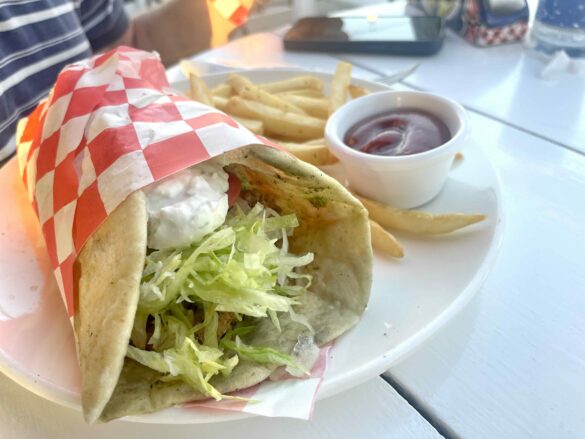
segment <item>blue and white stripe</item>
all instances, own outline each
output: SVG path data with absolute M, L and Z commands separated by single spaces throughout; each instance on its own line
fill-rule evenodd
M 92 55 L 92 53 L 116 42 L 127 29 L 128 21 L 123 8 L 122 0 L 0 0 L 0 160 L 12 154 L 14 149 L 13 141 L 9 142 L 15 131 L 17 121 L 28 114 L 48 92 L 61 68 L 65 65 Z

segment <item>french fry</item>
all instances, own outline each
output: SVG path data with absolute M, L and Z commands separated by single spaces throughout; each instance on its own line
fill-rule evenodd
M 212 102 L 214 107 L 222 111 L 227 112 L 228 102 L 229 99 L 218 96 L 212 96 Z
M 223 83 L 222 83 L 211 89 L 211 94 L 214 96 L 228 98 L 232 96 L 233 92 L 232 88 L 229 84 Z
M 232 115 L 231 117 L 233 118 L 246 128 L 252 132 L 252 133 L 261 135 L 264 134 L 264 130 L 263 123 L 259 120 L 241 117 Z M 228 103 L 229 99 L 218 96 L 212 96 L 213 106 L 218 109 L 222 111 L 227 112 Z
M 296 77 L 286 80 L 260 84 L 257 86 L 268 93 L 277 93 L 291 90 L 304 89 L 311 89 L 321 91 L 323 90 L 323 82 L 319 79 L 313 76 L 306 75 Z
M 309 140 L 302 142 L 293 141 L 292 139 L 288 139 L 285 137 L 281 137 L 277 138 L 272 138 L 270 139 L 276 142 L 281 142 L 298 144 L 303 145 L 326 145 L 324 137 L 317 138 Z
M 293 139 L 298 140 L 308 140 L 322 137 L 324 132 L 325 122 L 326 121 L 309 116 L 300 115 L 280 110 L 255 101 L 246 100 L 238 96 L 232 96 L 227 103 L 227 112 L 234 115 L 262 121 L 264 125 L 264 129 L 266 133 Z
M 234 90 L 236 94 L 238 94 L 247 87 L 253 86 L 252 82 L 248 79 L 241 75 L 237 74 L 230 74 L 227 80 L 227 84 Z
M 338 108 L 346 102 L 347 98 L 348 89 L 350 82 L 352 65 L 345 62 L 340 62 L 337 66 L 334 76 L 331 83 L 331 89 L 329 99 L 329 114 L 331 114 Z
M 180 61 L 179 66 L 180 69 L 183 74 L 186 78 L 189 78 L 191 74 L 199 75 L 197 74 L 200 72 L 198 72 L 189 60 L 184 59 Z
M 321 138 L 314 139 L 304 142 L 304 144 L 309 144 L 326 145 L 325 140 L 322 136 Z
M 370 219 L 371 239 L 373 247 L 396 258 L 402 258 L 404 255 L 403 247 L 393 235 L 376 222 Z
M 205 82 L 194 73 L 190 73 L 189 77 L 190 91 L 191 98 L 196 101 L 200 102 L 206 105 L 213 106 L 212 97 L 210 92 Z
M 329 114 L 329 101 L 325 98 L 314 98 L 297 95 L 289 94 L 291 95 L 282 95 L 282 99 L 289 103 L 294 105 L 305 111 L 308 114 L 315 117 L 323 118 L 327 118 Z
M 258 120 L 245 118 L 237 116 L 232 116 L 233 118 L 251 132 L 255 134 L 261 135 L 264 133 L 263 124 L 262 122 Z
M 432 214 L 427 212 L 394 208 L 364 197 L 358 196 L 357 197 L 369 212 L 370 218 L 378 223 L 385 228 L 407 232 L 415 234 L 430 235 L 445 234 L 484 220 L 487 216 L 479 214 L 448 213 L 444 214 Z
M 349 87 L 349 92 L 352 98 L 353 99 L 366 95 L 370 93 L 367 89 L 363 87 L 350 84 Z
M 299 159 L 314 165 L 317 166 L 322 166 L 332 164 L 336 162 L 337 158 L 330 152 L 323 139 L 318 139 L 322 143 L 314 143 L 313 141 L 304 143 L 289 142 L 276 139 L 270 139 L 284 148 Z
M 280 96 L 289 95 L 302 96 L 314 98 L 321 98 L 325 97 L 325 96 L 321 90 L 307 89 L 298 89 L 296 90 L 291 90 L 275 93 L 276 94 Z
M 228 77 L 228 83 L 239 95 L 245 99 L 256 101 L 269 106 L 276 108 L 285 112 L 290 112 L 303 115 L 308 114 L 296 105 L 290 103 L 275 95 L 269 93 L 259 88 L 246 78 L 240 75 L 233 74 Z

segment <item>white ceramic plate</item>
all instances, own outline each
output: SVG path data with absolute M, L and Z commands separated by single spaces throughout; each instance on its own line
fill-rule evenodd
M 464 230 L 444 237 L 419 237 L 397 234 L 405 249 L 405 258 L 399 261 L 375 255 L 374 282 L 369 305 L 359 325 L 337 341 L 332 351 L 328 369 L 318 395 L 319 399 L 327 398 L 361 383 L 383 372 L 425 341 L 464 306 L 478 289 L 491 268 L 500 242 L 502 227 L 501 201 L 498 180 L 488 161 L 477 146 L 471 143 L 464 152 L 464 161 L 453 170 L 443 192 L 424 209 L 435 212 L 454 211 L 488 214 L 489 220 Z M 17 170 L 17 163 L 14 159 L 0 170 L 0 370 L 34 393 L 63 405 L 80 409 L 80 382 L 72 330 L 51 271 L 39 225 L 27 198 Z M 134 421 L 157 423 L 206 423 L 242 419 L 247 414 L 175 407 L 154 414 L 128 418 Z M 298 74 L 299 70 L 274 69 L 243 72 L 256 82 L 279 80 Z M 383 90 L 386 86 L 366 81 L 352 81 L 373 90 Z M 225 73 L 207 77 L 210 86 L 223 81 Z M 316 73 L 328 82 L 332 75 Z M 175 84 L 176 88 L 186 89 L 184 82 Z

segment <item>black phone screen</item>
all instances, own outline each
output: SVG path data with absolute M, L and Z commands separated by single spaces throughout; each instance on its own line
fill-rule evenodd
M 340 42 L 344 41 L 397 42 L 433 41 L 443 39 L 443 23 L 440 17 L 419 16 L 409 17 L 373 17 L 310 17 L 299 20 L 286 34 L 285 39 L 291 41 Z

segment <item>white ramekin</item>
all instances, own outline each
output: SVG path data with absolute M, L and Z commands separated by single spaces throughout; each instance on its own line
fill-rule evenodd
M 343 164 L 351 188 L 362 195 L 396 207 L 405 208 L 417 207 L 431 200 L 439 194 L 446 180 L 456 153 L 462 149 L 470 128 L 466 111 L 460 104 L 449 99 L 429 93 L 412 91 L 389 91 L 374 93 L 349 101 L 332 114 L 327 123 L 325 131 L 325 138 L 329 147 L 333 153 Z M 357 123 L 371 116 L 398 108 L 412 108 L 424 110 L 436 116 L 446 124 L 451 133 L 451 139 L 443 145 L 425 152 L 403 156 L 384 156 L 369 154 L 353 149 L 344 143 L 344 138 L 348 130 Z

